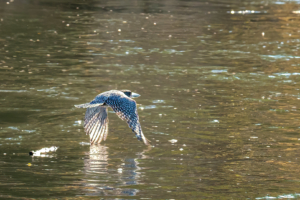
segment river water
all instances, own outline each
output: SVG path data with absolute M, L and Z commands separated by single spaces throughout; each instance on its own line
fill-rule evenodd
M 43 198 L 76 199 L 101 198 L 116 199 L 242 199 L 295 198 L 300 197 L 300 128 L 299 92 L 300 79 L 299 56 L 300 38 L 299 19 L 300 7 L 297 1 L 290 0 L 242 1 L 227 0 L 191 1 L 130 1 L 126 0 L 102 1 L 83 0 L 71 1 L 44 0 L 40 1 L 12 0 L 0 2 L 0 198 L 5 199 L 39 199 Z M 82 122 L 86 110 L 76 109 L 73 105 L 88 102 L 98 94 L 111 89 L 129 89 L 142 95 L 136 99 L 141 123 L 145 135 L 151 141 L 152 147 L 147 147 L 137 140 L 125 122 L 120 120 L 110 109 L 109 117 L 110 121 L 108 139 L 100 145 L 89 145 L 89 137 L 84 133 Z M 35 151 L 35 156 L 29 156 L 28 151 Z

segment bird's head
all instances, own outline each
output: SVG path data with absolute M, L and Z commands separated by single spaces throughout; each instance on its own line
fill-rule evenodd
M 140 96 L 139 94 L 132 92 L 129 90 L 121 90 L 125 95 L 131 98 L 136 98 Z

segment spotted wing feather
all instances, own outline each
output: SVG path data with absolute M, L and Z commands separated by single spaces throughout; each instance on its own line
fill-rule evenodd
M 98 144 L 103 140 L 105 141 L 107 137 L 108 131 L 108 116 L 107 107 L 97 106 L 99 107 L 88 107 L 86 111 L 85 117 L 84 128 L 86 132 L 86 133 L 90 135 L 90 140 L 91 144 L 95 144 L 98 143 Z
M 118 116 L 118 117 L 127 122 L 128 125 L 136 135 L 137 139 L 144 142 L 146 145 L 150 145 L 148 140 L 144 135 L 139 121 L 139 117 L 137 111 L 136 102 L 132 99 L 128 97 L 124 96 L 118 98 L 109 100 L 106 101 L 107 105 L 109 105 L 115 112 Z

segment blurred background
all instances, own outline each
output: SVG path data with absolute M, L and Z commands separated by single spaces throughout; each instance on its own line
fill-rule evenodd
M 180 0 L 114 0 L 110 1 L 84 0 L 14 0 L 6 1 L 0 0 L 0 198 L 7 199 L 51 198 L 68 199 L 104 198 L 117 199 L 238 199 L 299 198 L 300 194 L 299 154 L 300 136 L 299 84 L 300 74 L 298 51 L 300 46 L 300 3 L 295 0 L 247 0 L 243 1 L 227 0 L 184 1 Z M 111 89 L 129 89 L 142 95 L 136 99 L 141 123 L 145 136 L 150 139 L 153 147 L 147 147 L 137 140 L 125 122 L 120 120 L 110 109 L 108 139 L 100 145 L 89 146 L 89 139 L 82 128 L 85 109 L 76 109 L 73 105 L 89 102 L 98 94 Z M 49 153 L 28 157 L 28 151 L 37 151 L 43 148 L 50 148 Z

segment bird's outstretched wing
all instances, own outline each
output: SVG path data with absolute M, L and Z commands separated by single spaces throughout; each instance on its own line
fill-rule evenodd
M 84 128 L 86 132 L 86 133 L 90 135 L 90 140 L 91 144 L 98 144 L 103 140 L 105 141 L 107 137 L 108 131 L 108 116 L 107 107 L 98 106 L 96 107 L 88 107 L 86 111 L 85 117 Z
M 141 126 L 139 121 L 139 117 L 137 112 L 136 103 L 134 100 L 128 97 L 121 97 L 123 98 L 113 99 L 115 100 L 110 102 L 108 101 L 105 103 L 112 108 L 118 116 L 118 117 L 127 122 L 128 125 L 136 135 L 137 139 L 144 142 L 147 145 L 149 145 L 149 141 L 144 135 L 142 131 Z
M 94 107 L 101 106 L 104 104 L 102 103 L 97 103 L 93 104 L 89 103 L 84 103 L 86 104 L 73 105 L 77 108 L 90 108 Z

